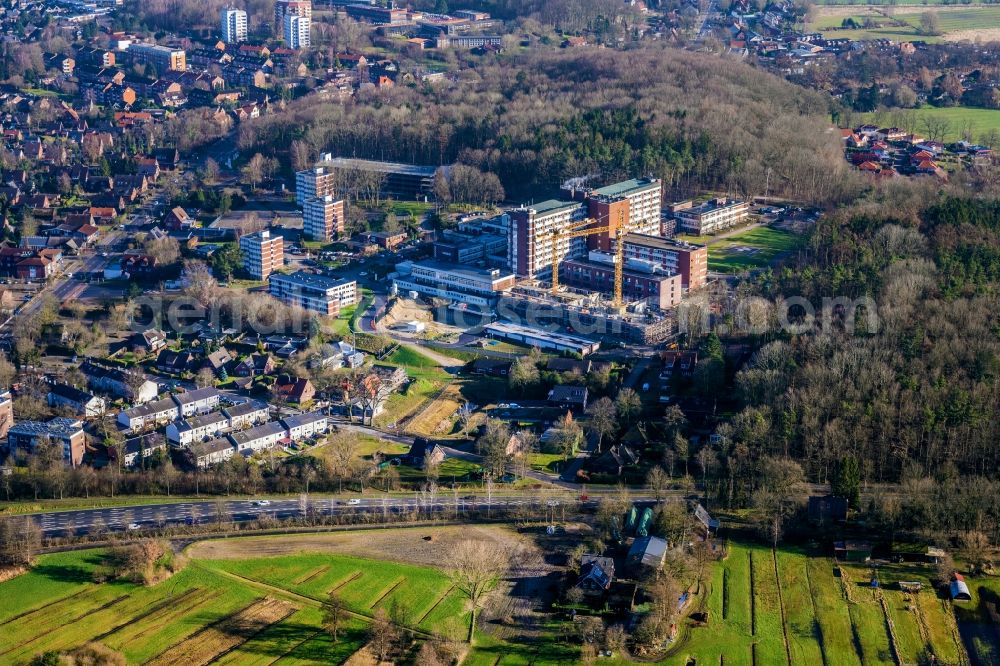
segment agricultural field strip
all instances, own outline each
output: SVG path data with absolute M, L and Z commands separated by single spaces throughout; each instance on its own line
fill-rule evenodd
M 42 620 L 31 623 L 32 637 L 4 649 L 0 652 L 0 656 L 4 656 L 42 639 L 48 638 L 49 631 L 53 631 L 62 626 L 73 625 L 93 614 L 114 606 L 128 599 L 128 595 L 119 595 L 102 602 L 96 609 L 86 604 L 90 599 L 85 596 L 77 597 L 66 607 L 59 608 L 51 615 Z M 96 588 L 103 593 L 107 591 Z M 43 626 L 45 631 L 39 631 Z M 111 592 L 118 593 L 117 589 Z
M 146 663 L 155 666 L 171 666 L 176 663 L 194 666 L 203 666 L 222 656 L 270 626 L 283 620 L 295 612 L 296 608 L 290 604 L 280 600 L 264 598 L 256 601 L 234 613 L 228 615 L 176 643 Z
M 324 602 L 317 598 L 289 590 L 276 585 L 266 583 L 221 569 L 213 569 L 196 562 L 195 566 L 200 566 L 211 572 L 239 581 L 256 588 L 287 596 L 304 602 L 315 607 L 321 607 Z M 345 609 L 346 613 L 359 619 L 370 620 L 372 616 L 349 609 Z M 411 627 L 406 627 L 425 638 L 431 637 L 430 633 Z

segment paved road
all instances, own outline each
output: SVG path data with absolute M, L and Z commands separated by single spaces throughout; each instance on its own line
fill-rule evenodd
M 238 522 L 246 522 L 267 516 L 284 519 L 302 516 L 306 510 L 323 515 L 332 515 L 363 512 L 391 514 L 411 512 L 417 509 L 431 513 L 458 508 L 458 512 L 489 507 L 537 505 L 543 501 L 558 507 L 560 500 L 554 499 L 541 500 L 535 490 L 512 496 L 461 495 L 457 497 L 444 491 L 435 495 L 417 494 L 411 497 L 368 497 L 345 500 L 326 499 L 232 500 L 211 500 L 43 513 L 31 515 L 47 537 L 82 535 L 104 529 L 115 531 L 137 531 L 169 525 L 209 524 L 218 521 L 221 507 L 223 517 Z M 636 501 L 650 502 L 653 498 L 637 496 Z M 594 506 L 597 500 L 588 499 L 582 504 Z

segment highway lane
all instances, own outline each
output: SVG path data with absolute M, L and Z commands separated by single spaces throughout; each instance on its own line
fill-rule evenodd
M 119 531 L 137 531 L 167 526 L 209 524 L 220 520 L 220 507 L 223 521 L 247 522 L 267 517 L 283 520 L 308 514 L 327 515 L 370 513 L 396 514 L 413 512 L 440 513 L 457 509 L 459 514 L 476 509 L 527 506 L 557 510 L 567 502 L 578 502 L 587 507 L 596 506 L 597 500 L 588 498 L 584 501 L 567 496 L 541 498 L 537 492 L 514 495 L 458 495 L 443 491 L 435 494 L 419 493 L 409 497 L 367 497 L 350 499 L 306 498 L 259 500 L 212 500 L 115 507 L 31 514 L 46 537 L 79 536 L 102 530 Z M 653 502 L 652 497 L 635 497 L 637 502 Z M 672 498 L 679 499 L 683 494 L 677 493 Z

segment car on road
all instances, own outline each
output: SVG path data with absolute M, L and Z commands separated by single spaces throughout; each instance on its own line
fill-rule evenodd
M 127 525 L 127 529 L 130 531 L 139 530 L 141 527 L 140 523 L 132 522 Z
M 270 506 L 271 502 L 268 500 L 258 500 L 254 502 L 254 505 L 261 507 L 263 507 Z
M 361 504 L 361 500 L 356 498 L 352 498 L 347 501 L 347 504 L 352 506 Z

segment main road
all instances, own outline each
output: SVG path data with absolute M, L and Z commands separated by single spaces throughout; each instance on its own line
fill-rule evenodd
M 346 499 L 316 498 L 304 495 L 293 499 L 243 499 L 233 500 L 217 499 L 40 513 L 29 515 L 40 527 L 45 537 L 80 536 L 104 530 L 137 532 L 169 526 L 209 524 L 219 521 L 248 522 L 268 517 L 280 520 L 312 515 L 334 515 L 364 513 L 393 514 L 418 512 L 439 513 L 455 510 L 460 515 L 466 511 L 517 506 L 547 507 L 556 510 L 567 502 L 580 503 L 586 506 L 596 506 L 596 500 L 565 495 L 542 498 L 536 490 L 510 495 L 482 494 L 461 494 L 443 490 L 436 493 L 415 493 L 409 496 L 395 495 Z M 653 497 L 637 496 L 634 501 L 653 502 Z M 678 499 L 683 493 L 675 492 L 670 495 Z

